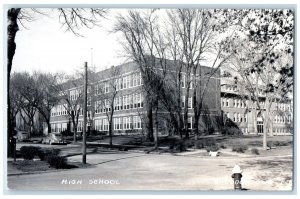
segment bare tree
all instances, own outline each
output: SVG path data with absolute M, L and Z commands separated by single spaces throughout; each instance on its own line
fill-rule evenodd
M 38 94 L 39 92 L 40 99 L 37 104 L 36 107 L 38 111 L 43 117 L 48 127 L 48 133 L 52 132 L 51 131 L 50 116 L 51 118 L 51 111 L 55 105 L 57 105 L 59 101 L 59 97 L 57 91 L 58 82 L 59 78 L 59 74 L 44 73 L 38 72 L 36 72 L 32 75 L 35 77 L 37 86 L 39 87 L 36 87 L 37 91 Z
M 20 108 L 21 106 L 20 114 L 23 120 L 27 125 L 29 127 L 30 135 L 33 133 L 34 123 L 34 118 L 37 112 L 37 107 L 39 103 L 42 99 L 40 94 L 38 91 L 37 85 L 38 85 L 36 80 L 33 76 L 26 72 L 22 72 L 24 73 L 15 73 L 14 75 L 14 79 L 13 83 L 15 91 L 22 97 L 18 99 L 20 100 Z
M 61 74 L 60 77 L 61 78 L 60 82 L 65 82 L 63 83 L 59 83 L 56 87 L 56 91 L 59 97 L 59 103 L 62 104 L 71 120 L 73 127 L 73 133 L 74 137 L 73 139 L 75 143 L 77 140 L 77 129 L 79 121 L 79 116 L 84 114 L 83 113 L 83 93 L 82 78 L 77 79 L 79 78 L 72 76 L 66 76 Z
M 188 128 L 188 110 L 189 98 L 192 99 L 190 103 L 193 107 L 194 117 L 195 115 L 195 121 L 193 126 L 195 130 L 195 139 L 197 139 L 198 129 L 198 125 L 203 105 L 203 101 L 207 94 L 207 89 L 212 77 L 217 76 L 219 69 L 226 61 L 230 55 L 228 48 L 230 47 L 230 39 L 232 39 L 232 35 L 226 37 L 221 41 L 217 39 L 217 35 L 227 30 L 228 24 L 227 19 L 223 19 L 222 15 L 224 11 L 220 10 L 194 9 L 178 9 L 169 11 L 168 15 L 175 34 L 172 41 L 171 39 L 172 55 L 173 59 L 184 63 L 182 72 L 186 74 L 183 81 L 186 86 L 186 91 L 183 95 L 185 101 L 183 126 L 186 137 L 189 137 Z M 210 70 L 201 71 L 202 68 L 201 63 L 211 61 Z M 207 57 L 213 57 L 209 61 Z M 177 39 L 175 35 L 179 35 Z
M 165 65 L 165 61 L 163 61 L 165 57 L 163 49 L 164 47 L 161 41 L 162 37 L 159 33 L 160 32 L 159 27 L 157 24 L 157 19 L 155 14 L 155 10 L 148 10 L 144 12 L 134 10 L 130 10 L 127 16 L 118 16 L 117 21 L 115 25 L 114 32 L 121 32 L 125 38 L 125 42 L 123 44 L 124 49 L 130 59 L 134 60 L 142 74 L 143 85 L 145 92 L 146 96 L 146 100 L 147 126 L 147 137 L 150 141 L 154 141 L 153 128 L 153 106 L 156 100 L 157 96 L 157 89 L 161 83 L 161 79 L 157 79 L 155 73 L 157 65 Z
M 105 17 L 103 16 L 107 13 L 107 9 L 97 8 L 89 8 L 91 9 L 83 8 L 57 8 L 60 18 L 60 24 L 61 22 L 65 28 L 66 26 L 66 31 L 72 31 L 76 35 L 80 35 L 78 31 L 79 31 L 80 27 L 86 27 L 91 28 L 96 25 L 98 25 L 99 19 Z M 10 8 L 7 12 L 7 79 L 7 89 L 10 90 L 10 76 L 12 67 L 12 63 L 16 48 L 15 37 L 19 29 L 18 23 L 24 24 L 24 21 L 30 22 L 32 19 L 32 15 L 28 14 L 28 9 L 20 8 Z M 8 155 L 12 155 L 12 151 L 11 149 L 9 140 L 13 135 L 11 120 L 10 115 L 11 117 L 10 110 L 11 110 L 10 106 L 10 93 L 8 92 L 7 100 L 8 106 L 7 112 L 8 120 L 8 127 L 7 131 L 8 139 Z M 33 13 L 40 14 L 45 14 L 38 9 L 30 9 Z
M 97 79 L 108 79 L 103 82 L 97 83 L 96 87 L 94 88 L 96 92 L 98 100 L 95 103 L 95 107 L 93 115 L 95 114 L 96 110 L 101 108 L 104 112 L 106 115 L 109 125 L 109 135 L 110 139 L 109 143 L 111 148 L 113 144 L 113 128 L 114 124 L 113 122 L 113 118 L 115 111 L 115 102 L 118 92 L 117 86 L 116 79 L 118 79 L 120 75 L 120 68 L 115 67 L 111 67 L 111 68 L 107 70 L 108 71 L 100 74 L 107 76 L 106 77 L 97 75 L 94 77 Z M 106 78 L 109 77 L 109 79 Z

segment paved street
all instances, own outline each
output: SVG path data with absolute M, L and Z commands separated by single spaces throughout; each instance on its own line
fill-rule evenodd
M 258 156 L 254 158 L 240 157 L 201 157 L 194 153 L 184 155 L 158 154 L 149 154 L 129 152 L 116 152 L 104 152 L 88 155 L 88 163 L 92 165 L 87 168 L 81 168 L 69 170 L 60 170 L 52 172 L 36 174 L 8 176 L 8 185 L 10 189 L 25 190 L 232 190 L 233 186 L 233 181 L 231 178 L 231 171 L 235 163 L 242 165 L 243 173 L 243 188 L 250 190 L 291 190 L 291 180 L 285 182 L 286 176 L 292 177 L 292 156 L 288 155 L 268 157 Z M 74 156 L 67 159 L 70 161 L 81 161 L 81 156 Z M 271 162 L 273 166 L 263 166 L 265 162 Z M 277 177 L 272 176 L 273 172 Z M 275 166 L 280 164 L 280 167 Z

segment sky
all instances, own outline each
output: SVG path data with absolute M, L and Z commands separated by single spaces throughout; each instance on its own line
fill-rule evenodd
M 12 71 L 35 71 L 56 72 L 60 71 L 70 74 L 83 66 L 84 62 L 87 62 L 90 67 L 92 62 L 97 71 L 111 67 L 113 65 L 118 65 L 126 61 L 122 55 L 123 50 L 119 41 L 120 39 L 120 33 L 111 33 L 114 22 L 113 18 L 119 10 L 111 10 L 104 20 L 103 18 L 100 23 L 101 27 L 94 27 L 93 29 L 83 28 L 80 29 L 79 33 L 85 37 L 76 36 L 71 32 L 66 32 L 59 20 L 57 13 L 53 13 L 48 16 L 38 15 L 34 16 L 35 20 L 30 22 L 25 22 L 25 28 L 19 24 L 20 28 L 16 36 L 16 42 L 17 46 L 15 56 L 13 60 L 13 66 Z

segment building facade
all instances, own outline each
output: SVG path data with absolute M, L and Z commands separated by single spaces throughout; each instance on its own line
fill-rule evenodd
M 147 120 L 146 97 L 146 91 L 142 76 L 138 66 L 133 62 L 129 62 L 97 73 L 89 76 L 88 90 L 87 88 L 88 98 L 87 105 L 88 125 L 90 129 L 105 132 L 109 132 L 109 122 L 111 117 L 113 118 L 111 123 L 114 134 L 145 134 L 145 128 Z M 70 116 L 71 111 L 78 111 L 78 119 L 77 132 L 81 132 L 83 127 L 83 121 L 82 100 L 79 100 L 82 96 L 83 87 L 81 82 L 77 84 L 69 84 L 65 88 L 65 93 L 68 97 L 68 99 L 61 100 L 61 103 L 54 107 L 51 111 L 51 132 L 58 133 L 67 130 L 73 131 L 74 126 Z M 211 79 L 208 84 L 203 102 L 206 111 L 204 115 L 207 117 L 212 117 L 220 115 L 221 110 L 220 99 L 220 85 L 219 74 L 217 73 Z M 190 95 L 186 103 L 185 96 L 181 96 L 181 107 L 188 106 L 188 128 L 192 130 L 194 123 L 193 109 L 194 103 L 192 98 L 193 84 L 187 85 L 185 80 L 186 74 L 182 71 L 181 93 L 186 93 L 186 89 L 190 89 Z M 169 115 L 169 111 L 159 104 L 158 114 L 153 113 L 155 120 L 157 116 L 159 134 L 168 134 L 171 127 Z M 172 75 L 169 75 L 165 81 L 170 81 Z M 206 67 L 202 67 L 204 72 L 210 70 Z M 170 69 L 170 74 L 173 72 Z
M 246 92 L 240 92 L 238 88 L 230 78 L 222 77 L 221 80 L 221 100 L 222 110 L 226 118 L 230 119 L 238 125 L 241 130 L 243 134 L 257 134 L 255 133 L 262 134 L 263 132 L 263 126 L 264 124 L 263 117 L 266 111 L 265 95 L 261 87 L 258 92 L 260 101 L 259 103 L 260 109 L 258 107 L 255 102 L 248 97 Z M 273 135 L 291 135 L 293 132 L 293 103 L 292 99 L 288 100 L 275 99 L 270 106 L 270 127 Z

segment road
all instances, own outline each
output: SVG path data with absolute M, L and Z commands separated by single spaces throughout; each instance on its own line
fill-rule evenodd
M 92 166 L 85 168 L 81 168 L 37 174 L 8 176 L 8 188 L 15 190 L 117 190 L 233 190 L 233 181 L 231 178 L 231 170 L 235 164 L 241 165 L 243 172 L 242 184 L 244 189 L 251 190 L 291 190 L 291 180 L 286 180 L 292 178 L 292 156 L 257 157 L 253 158 L 242 157 L 238 158 L 226 157 L 201 157 L 196 154 L 188 155 L 150 154 L 114 151 L 116 152 L 101 152 L 88 155 L 87 162 Z M 68 161 L 81 161 L 81 156 L 68 157 Z

